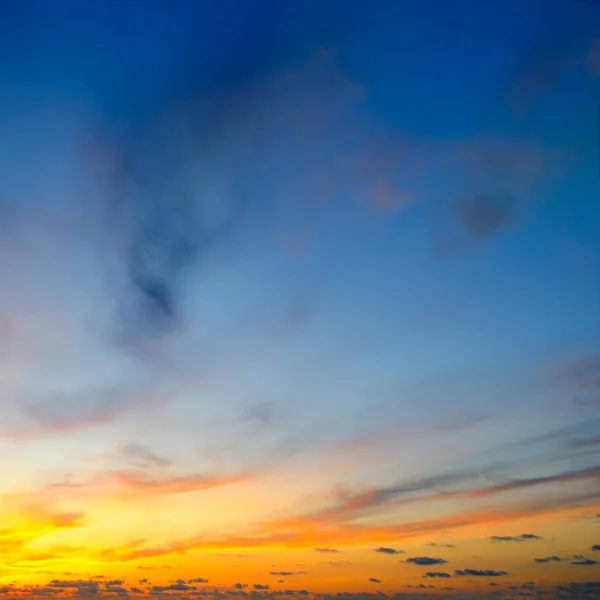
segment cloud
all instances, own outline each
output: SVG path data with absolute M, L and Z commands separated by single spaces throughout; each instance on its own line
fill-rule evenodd
M 505 571 L 495 570 L 467 569 L 466 569 L 461 570 L 455 570 L 454 572 L 456 576 L 463 576 L 486 577 L 494 577 L 505 576 L 509 574 Z
M 336 520 L 341 518 L 346 519 L 379 506 L 398 505 L 420 501 L 441 501 L 453 498 L 484 498 L 503 493 L 537 486 L 600 478 L 600 467 L 589 467 L 557 473 L 551 475 L 509 480 L 498 484 L 459 489 L 455 491 L 438 491 L 443 486 L 454 487 L 477 479 L 484 475 L 489 477 L 497 467 L 491 466 L 480 471 L 450 472 L 387 486 L 356 490 L 338 487 L 334 491 L 334 499 L 338 501 L 331 507 L 307 516 L 305 520 L 319 522 Z
M 153 585 L 150 590 L 152 594 L 159 594 L 166 591 L 192 591 L 198 589 L 194 586 L 191 586 L 184 583 L 185 582 L 176 583 L 167 585 Z
M 145 492 L 146 493 L 151 492 L 155 494 L 174 494 L 213 488 L 236 484 L 247 481 L 247 477 L 225 477 L 198 475 L 164 477 L 157 479 L 150 477 L 143 473 L 131 472 L 120 472 L 115 475 L 116 482 L 123 487 Z
M 323 547 L 321 548 L 315 548 L 316 553 L 317 552 L 326 553 L 338 553 L 339 551 L 340 550 L 329 548 Z
M 576 555 L 578 556 L 574 556 L 574 560 L 571 561 L 571 565 L 580 566 L 590 566 L 597 565 L 598 561 L 582 556 Z
M 568 444 L 570 448 L 576 449 L 587 448 L 591 447 L 600 446 L 600 436 L 592 436 L 588 437 L 570 440 L 569 444 Z
M 395 555 L 402 554 L 405 552 L 397 550 L 393 548 L 385 547 L 380 547 L 373 550 L 376 552 L 386 554 Z
M 550 376 L 551 380 L 564 386 L 572 389 L 583 390 L 596 390 L 600 389 L 600 355 L 594 354 L 590 354 L 573 358 L 553 367 L 550 372 Z
M 441 558 L 436 558 L 424 556 L 420 557 L 412 557 L 408 558 L 405 562 L 414 564 L 416 565 L 425 566 L 441 564 L 445 564 L 449 561 Z
M 594 544 L 596 545 L 592 545 L 591 550 L 594 551 L 600 551 L 600 544 Z
M 196 583 L 209 583 L 209 580 L 201 577 L 198 577 L 190 579 L 186 582 L 189 584 Z
M 420 537 L 443 531 L 478 526 L 482 524 L 501 523 L 543 514 L 569 515 L 578 514 L 589 504 L 596 506 L 597 494 L 588 492 L 556 497 L 545 497 L 529 503 L 500 509 L 460 512 L 443 518 L 377 526 L 359 525 L 355 523 L 345 524 L 335 521 L 318 520 L 302 517 L 266 521 L 252 528 L 246 535 L 210 536 L 205 535 L 176 541 L 156 547 L 140 548 L 113 548 L 104 552 L 105 557 L 117 561 L 127 561 L 139 558 L 157 557 L 199 548 L 205 549 L 246 548 L 313 548 L 326 541 L 347 545 L 380 542 L 412 537 Z
M 553 555 L 551 556 L 539 558 L 534 558 L 534 562 L 540 563 L 561 562 L 562 559 L 557 556 Z
M 457 546 L 454 544 L 443 544 L 432 542 L 434 543 L 427 543 L 426 545 L 430 547 L 450 548 L 454 548 Z
M 446 572 L 432 572 L 430 571 L 425 573 L 423 577 L 430 578 L 450 578 L 451 576 L 452 575 Z
M 271 587 L 269 585 L 257 584 L 253 584 L 253 588 L 256 590 L 267 590 Z
M 306 575 L 307 573 L 303 571 L 271 571 L 268 575 L 275 576 L 286 577 L 290 576 L 301 575 Z
M 383 214 L 394 211 L 410 203 L 413 199 L 413 195 L 405 191 L 394 188 L 384 181 L 379 181 L 372 189 L 367 198 L 370 205 L 375 212 Z
M 493 542 L 520 542 L 532 540 L 538 540 L 543 539 L 539 536 L 534 534 L 525 533 L 515 536 L 490 536 L 490 540 Z
M 378 583 L 378 585 L 382 581 L 376 578 L 370 578 L 369 581 L 373 583 Z
M 255 218 L 265 219 L 269 209 L 278 201 L 283 208 L 286 189 L 306 173 L 312 155 L 318 154 L 326 164 L 335 158 L 333 140 L 338 140 L 346 128 L 340 126 L 342 107 L 351 107 L 357 103 L 355 84 L 347 79 L 336 65 L 334 54 L 319 53 L 304 62 L 273 68 L 257 64 L 241 79 L 238 74 L 224 74 L 224 80 L 213 83 L 212 89 L 183 92 L 170 84 L 165 92 L 168 99 L 148 98 L 144 121 L 134 117 L 128 127 L 123 127 L 104 144 L 114 148 L 102 181 L 107 201 L 113 250 L 121 261 L 121 278 L 125 281 L 119 296 L 122 339 L 126 347 L 147 349 L 149 341 L 177 331 L 186 315 L 182 308 L 182 295 L 192 275 L 199 277 L 205 271 L 205 265 L 228 250 L 240 251 L 238 234 Z M 283 146 L 286 150 L 288 170 L 273 177 L 269 157 L 278 153 Z M 185 76 L 186 86 L 197 87 L 197 81 L 206 79 L 206 73 L 194 73 L 192 68 Z M 379 192 L 378 199 L 387 207 L 399 202 L 395 194 Z
M 121 450 L 121 456 L 130 464 L 135 467 L 166 467 L 172 464 L 170 461 L 152 452 L 144 446 L 140 444 L 127 444 Z
M 61 589 L 61 590 L 68 589 L 75 589 L 80 594 L 97 595 L 100 588 L 98 581 L 88 580 L 55 580 L 50 581 L 47 585 L 47 587 Z
M 480 195 L 460 199 L 455 202 L 456 214 L 462 226 L 470 233 L 476 237 L 483 238 L 488 237 L 500 230 L 512 225 L 516 218 L 516 206 L 513 199 Z

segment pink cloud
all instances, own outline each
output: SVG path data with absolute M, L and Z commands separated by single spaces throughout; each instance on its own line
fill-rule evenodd
M 376 213 L 383 214 L 391 212 L 405 206 L 412 201 L 413 197 L 410 193 L 398 189 L 391 186 L 382 180 L 381 182 L 376 183 L 367 197 L 367 202 Z

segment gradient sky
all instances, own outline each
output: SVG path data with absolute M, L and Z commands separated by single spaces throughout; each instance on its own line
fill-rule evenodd
M 600 2 L 593 0 L 305 0 L 89 1 L 2 0 L 0 10 L 0 598 L 99 597 L 335 598 L 516 597 L 598 598 L 600 594 L 600 182 L 599 174 Z

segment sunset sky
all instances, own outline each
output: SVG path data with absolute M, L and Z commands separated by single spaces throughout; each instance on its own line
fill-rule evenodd
M 177 598 L 364 600 L 371 598 L 599 598 L 600 587 L 600 1 L 587 0 L 0 0 L 0 598 Z

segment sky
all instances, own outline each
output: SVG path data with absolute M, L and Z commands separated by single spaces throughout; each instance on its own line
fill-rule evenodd
M 595 0 L 176 0 L 2 1 L 0 15 L 0 598 L 177 598 L 350 600 L 452 598 L 600 598 L 600 3 Z

